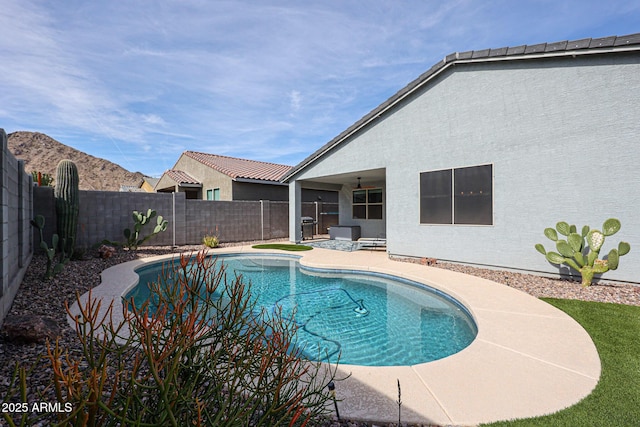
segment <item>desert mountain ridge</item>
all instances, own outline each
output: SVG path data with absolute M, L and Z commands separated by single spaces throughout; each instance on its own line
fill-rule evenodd
M 80 190 L 95 190 L 118 191 L 122 185 L 139 186 L 145 176 L 139 172 L 131 172 L 110 161 L 90 155 L 66 145 L 42 133 L 25 131 L 18 131 L 8 134 L 8 147 L 15 157 L 25 162 L 25 170 L 28 174 L 34 171 L 50 174 L 54 179 L 57 165 L 62 159 L 70 159 L 75 163 L 78 169 Z

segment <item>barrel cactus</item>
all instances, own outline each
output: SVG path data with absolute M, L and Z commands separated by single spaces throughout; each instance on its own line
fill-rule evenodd
M 605 238 L 618 232 L 621 227 L 620 220 L 613 218 L 605 220 L 601 231 L 585 225 L 579 234 L 575 225 L 570 225 L 565 222 L 558 222 L 555 229 L 547 227 L 544 231 L 545 236 L 556 243 L 557 252 L 547 252 L 542 244 L 536 244 L 534 248 L 544 255 L 549 262 L 560 265 L 565 264 L 582 274 L 582 286 L 586 287 L 590 285 L 595 274 L 599 274 L 618 269 L 620 257 L 627 254 L 630 250 L 630 245 L 626 242 L 620 242 L 616 248 L 610 250 L 606 259 L 599 259 L 599 253 L 604 243 Z M 559 238 L 558 234 L 566 237 L 566 239 Z
M 57 219 L 57 233 L 59 237 L 59 247 L 63 255 L 70 257 L 73 253 L 75 245 L 79 210 L 79 179 L 77 167 L 73 161 L 64 159 L 60 161 L 56 170 L 56 183 L 54 191 Z

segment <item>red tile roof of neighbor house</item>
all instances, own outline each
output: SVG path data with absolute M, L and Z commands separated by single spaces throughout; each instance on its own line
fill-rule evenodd
M 179 184 L 201 184 L 201 182 L 191 176 L 187 173 L 183 171 L 179 170 L 168 170 L 164 173 L 174 181 Z
M 235 179 L 240 178 L 246 179 L 279 182 L 282 177 L 292 169 L 291 166 L 225 156 L 191 151 L 185 151 L 184 155 L 193 158 L 201 163 Z

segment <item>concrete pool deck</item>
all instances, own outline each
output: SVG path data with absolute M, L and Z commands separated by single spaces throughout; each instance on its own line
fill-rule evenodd
M 351 377 L 335 384 L 341 418 L 397 423 L 398 417 L 398 379 L 402 390 L 402 422 L 442 425 L 474 426 L 481 423 L 537 416 L 552 413 L 575 404 L 591 392 L 599 380 L 601 369 L 599 355 L 588 333 L 567 314 L 538 299 L 518 290 L 484 279 L 438 268 L 390 260 L 385 252 L 364 250 L 347 252 L 316 248 L 306 252 L 293 252 L 274 250 L 257 250 L 247 246 L 210 250 L 211 255 L 234 253 L 282 254 L 301 256 L 300 263 L 307 267 L 369 271 L 394 275 L 422 283 L 445 292 L 467 307 L 477 323 L 478 335 L 471 345 L 458 353 L 440 360 L 411 366 L 375 367 L 339 365 L 339 375 Z M 121 296 L 138 283 L 133 269 L 148 263 L 175 256 L 174 254 L 136 260 L 115 266 L 102 272 L 102 284 L 92 290 L 92 295 L 103 299 L 103 308 L 112 301 L 121 306 Z M 77 313 L 78 307 L 74 305 L 71 312 Z M 116 307 L 115 314 L 122 310 Z

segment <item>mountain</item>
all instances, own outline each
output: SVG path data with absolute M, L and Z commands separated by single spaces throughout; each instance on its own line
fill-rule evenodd
M 84 190 L 96 190 L 119 191 L 121 185 L 139 186 L 145 176 L 139 172 L 130 172 L 118 165 L 107 160 L 92 156 L 63 144 L 44 134 L 35 132 L 18 131 L 8 134 L 8 147 L 15 157 L 25 161 L 25 170 L 28 174 L 34 171 L 50 174 L 55 180 L 55 173 L 56 167 L 60 160 L 69 159 L 75 163 L 78 169 L 79 177 L 79 189 Z

